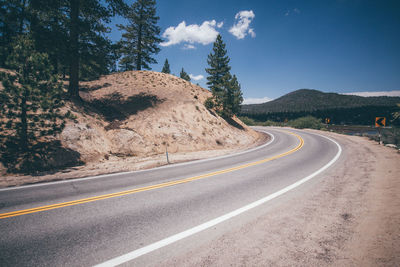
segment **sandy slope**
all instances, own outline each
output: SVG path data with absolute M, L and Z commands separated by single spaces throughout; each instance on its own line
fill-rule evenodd
M 312 180 L 293 193 L 289 194 L 281 204 L 266 208 L 265 214 L 236 229 L 185 254 L 165 262 L 165 266 L 400 266 L 400 154 L 393 149 L 381 146 L 364 138 L 328 133 L 321 133 L 338 139 L 344 148 L 340 163 L 344 168 L 332 168 L 325 172 L 318 178 Z
M 255 132 L 237 120 L 237 127 L 231 125 L 221 118 L 210 112 L 203 105 L 205 99 L 211 95 L 209 91 L 172 75 L 148 71 L 132 71 L 105 76 L 98 80 L 82 84 L 89 89 L 81 94 L 84 100 L 93 102 L 92 109 L 99 111 L 104 117 L 94 116 L 79 116 L 78 123 L 70 123 L 62 133 L 63 145 L 79 152 L 84 161 L 88 162 L 101 159 L 105 157 L 148 156 L 164 153 L 167 145 L 171 153 L 213 149 L 222 149 L 245 146 L 253 143 L 259 137 Z

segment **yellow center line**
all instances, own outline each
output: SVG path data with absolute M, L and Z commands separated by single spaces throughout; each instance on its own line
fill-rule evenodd
M 0 219 L 12 217 L 44 211 L 70 206 L 111 198 L 122 196 L 130 194 L 162 188 L 194 181 L 218 175 L 227 173 L 246 168 L 257 165 L 283 157 L 293 153 L 297 151 L 302 148 L 304 144 L 304 140 L 298 135 L 292 132 L 287 132 L 297 137 L 300 143 L 294 148 L 288 151 L 278 155 L 268 158 L 246 164 L 222 170 L 201 175 L 163 183 L 129 190 L 108 194 L 97 196 L 65 202 L 33 208 L 21 210 L 5 213 L 0 213 Z

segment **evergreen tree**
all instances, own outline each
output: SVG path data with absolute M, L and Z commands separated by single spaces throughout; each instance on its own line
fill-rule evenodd
M 88 79 L 95 78 L 102 74 L 107 74 L 112 67 L 114 60 L 111 41 L 105 35 L 109 30 L 105 23 L 110 23 L 110 18 L 116 14 L 123 15 L 127 7 L 122 0 L 109 0 L 105 1 L 99 0 L 29 0 L 30 26 L 29 24 L 30 33 L 35 41 L 36 47 L 39 51 L 48 53 L 51 63 L 54 67 L 54 73 L 69 74 L 69 86 L 68 91 L 71 97 L 79 98 L 79 81 L 83 79 Z
M 79 80 L 80 68 L 83 58 L 85 63 L 93 63 L 92 67 L 99 63 L 97 60 L 103 55 L 98 56 L 95 52 L 99 52 L 102 48 L 110 46 L 110 41 L 103 35 L 109 30 L 104 24 L 110 22 L 110 18 L 115 14 L 124 14 L 127 8 L 123 1 L 124 0 L 107 0 L 105 6 L 104 1 L 96 0 L 65 0 L 68 11 L 67 21 L 69 36 L 68 34 L 69 52 L 69 74 L 70 74 L 68 91 L 72 97 L 79 98 Z M 83 57 L 89 55 L 90 55 L 90 59 Z
M 7 56 L 11 53 L 12 49 L 12 42 L 16 37 L 24 32 L 27 15 L 26 8 L 27 10 L 27 0 L 0 0 L 0 67 L 7 67 L 6 62 Z
M 217 109 L 222 111 L 225 94 L 225 85 L 229 82 L 230 78 L 230 68 L 229 63 L 230 59 L 227 55 L 227 51 L 221 35 L 218 35 L 216 40 L 213 45 L 213 50 L 208 56 L 207 62 L 210 67 L 206 68 L 206 72 L 210 75 L 207 78 L 208 82 L 207 83 L 212 93 L 214 98 L 214 102 Z
M 33 41 L 24 36 L 17 40 L 9 57 L 7 63 L 13 71 L 13 73 L 1 73 L 2 82 L 4 89 L 0 91 L 0 98 L 1 102 L 0 111 L 0 143 L 3 151 L 9 146 L 18 147 L 20 151 L 25 152 L 29 150 L 32 144 L 42 138 L 55 135 L 61 131 L 65 124 L 64 120 L 68 114 L 63 114 L 60 110 L 64 103 L 61 99 L 62 92 L 62 84 L 58 82 L 57 77 L 52 75 L 52 67 L 46 54 L 36 52 L 33 45 Z
M 122 48 L 121 49 L 122 58 L 120 61 L 120 65 L 123 70 L 132 70 L 151 69 L 149 64 L 154 64 L 158 62 L 151 55 L 156 54 L 160 51 L 158 44 L 162 41 L 159 37 L 160 31 L 160 27 L 157 26 L 157 22 L 160 18 L 156 14 L 156 0 L 136 0 L 128 10 L 126 14 L 128 21 L 128 25 L 117 25 L 119 29 L 126 32 L 122 34 L 122 38 L 120 42 Z
M 54 72 L 64 76 L 69 75 L 69 93 L 72 97 L 79 98 L 79 81 L 96 78 L 103 74 L 108 74 L 112 69 L 116 70 L 115 63 L 119 57 L 112 42 L 104 35 L 110 30 L 105 24 L 110 22 L 110 18 L 116 14 L 122 15 L 126 14 L 127 6 L 123 0 L 34 0 L 0 0 L 0 67 L 6 67 L 6 57 L 10 54 L 11 42 L 19 35 L 28 33 L 33 38 L 36 50 L 47 54 Z
M 240 105 L 243 101 L 243 99 L 240 85 L 238 82 L 236 75 L 231 76 L 229 63 L 230 59 L 227 55 L 227 51 L 220 35 L 219 34 L 213 46 L 213 52 L 208 57 L 207 61 L 210 67 L 205 70 L 209 75 L 207 78 L 209 87 L 213 95 L 213 105 L 217 110 L 219 114 L 225 117 L 231 117 L 238 114 L 240 111 Z M 209 100 L 209 106 L 211 106 L 211 100 Z
M 180 78 L 184 79 L 185 80 L 190 82 L 191 79 L 189 75 L 185 72 L 183 68 L 182 69 L 180 73 Z
M 171 73 L 170 68 L 170 66 L 168 62 L 168 59 L 166 59 L 164 65 L 162 69 L 162 73 L 166 73 L 169 74 Z
M 231 117 L 240 113 L 240 106 L 243 101 L 243 100 L 240 83 L 239 85 L 236 75 L 235 75 L 224 85 L 225 89 L 225 93 L 223 107 L 223 115 L 227 117 Z
M 68 34 L 68 14 L 61 8 L 65 8 L 67 3 L 65 1 L 55 0 L 42 1 L 38 0 L 30 0 L 28 9 L 29 11 L 29 33 L 35 42 L 35 46 L 38 51 L 39 52 L 48 54 L 50 62 L 52 65 L 55 74 L 61 74 L 64 78 L 67 73 L 69 59 Z

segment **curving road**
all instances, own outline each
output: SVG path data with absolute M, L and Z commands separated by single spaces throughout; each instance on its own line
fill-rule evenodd
M 177 255 L 243 224 L 250 219 L 266 213 L 269 206 L 278 204 L 290 195 L 285 192 L 296 192 L 296 188 L 314 177 L 329 167 L 334 168 L 341 151 L 340 145 L 331 139 L 311 133 L 291 129 L 265 128 L 259 127 L 258 130 L 266 131 L 273 137 L 270 142 L 258 148 L 234 155 L 135 172 L 20 187 L 0 190 L 0 266 L 89 266 L 100 264 L 107 266 L 125 263 L 129 265 L 156 265 L 166 259 L 170 259 Z

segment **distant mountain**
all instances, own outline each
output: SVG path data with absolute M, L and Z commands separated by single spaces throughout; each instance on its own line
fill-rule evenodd
M 358 92 L 342 93 L 345 95 L 354 95 L 366 97 L 379 96 L 399 97 L 400 97 L 400 90 L 393 90 L 391 91 L 376 91 Z
M 388 97 L 384 96 L 376 97 L 364 97 L 352 95 L 345 95 L 334 93 L 325 93 L 317 90 L 305 89 L 300 89 L 285 95 L 275 100 L 260 104 L 242 105 L 242 113 L 263 113 L 286 112 L 311 111 L 344 108 L 351 108 L 367 106 L 396 106 L 397 103 L 400 103 L 400 97 Z
M 265 120 L 269 119 L 277 121 L 296 118 L 307 115 L 312 115 L 321 118 L 331 117 L 335 123 L 349 123 L 370 124 L 374 116 L 381 116 L 390 117 L 391 113 L 398 110 L 397 104 L 400 104 L 400 97 L 389 97 L 385 96 L 373 97 L 364 97 L 353 95 L 345 95 L 334 93 L 325 93 L 317 90 L 305 89 L 301 89 L 285 95 L 275 100 L 260 104 L 242 105 L 241 115 L 252 117 L 259 120 Z

